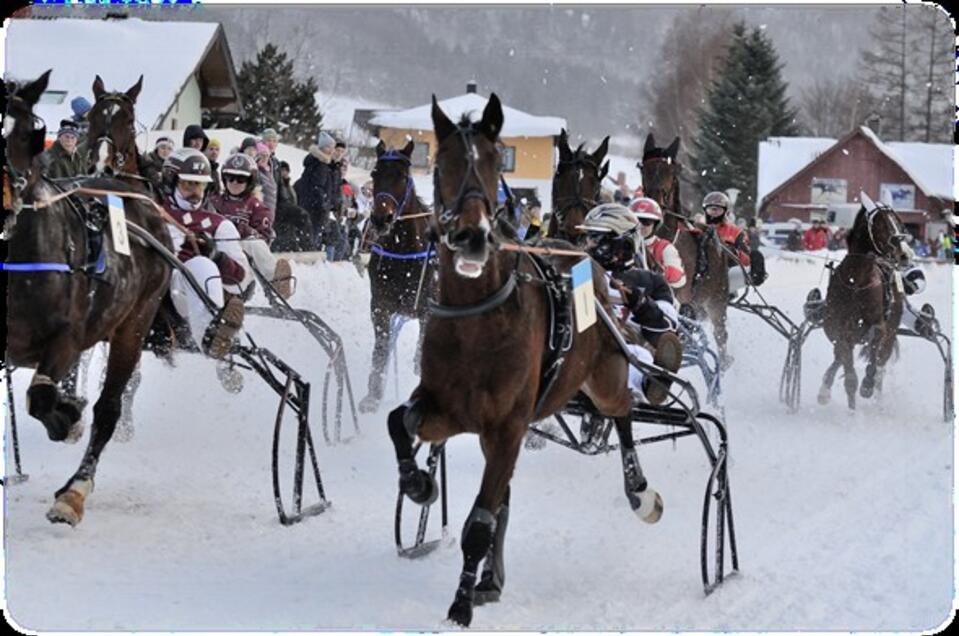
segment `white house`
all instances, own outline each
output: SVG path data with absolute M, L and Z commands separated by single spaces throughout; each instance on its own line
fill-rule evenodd
M 201 112 L 208 111 L 216 120 L 225 121 L 242 112 L 234 65 L 221 24 L 210 22 L 174 22 L 146 21 L 135 18 L 81 19 L 56 18 L 52 19 L 12 19 L 8 21 L 5 48 L 5 78 L 21 81 L 34 79 L 49 69 L 53 70 L 48 88 L 35 109 L 51 133 L 56 131 L 59 121 L 73 116 L 69 102 L 80 95 L 93 103 L 92 85 L 98 73 L 109 91 L 126 91 L 143 75 L 143 87 L 136 104 L 136 115 L 140 129 L 180 130 L 191 124 L 201 124 Z

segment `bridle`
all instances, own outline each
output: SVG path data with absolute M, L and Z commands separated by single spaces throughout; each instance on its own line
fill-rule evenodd
M 458 126 L 455 133 L 462 143 L 464 148 L 467 167 L 465 174 L 459 186 L 457 195 L 448 206 L 443 200 L 440 185 L 442 175 L 438 161 L 434 171 L 434 205 L 439 213 L 438 221 L 440 238 L 449 248 L 454 249 L 449 240 L 449 236 L 454 224 L 462 214 L 466 202 L 472 199 L 477 199 L 483 202 L 486 211 L 486 215 L 492 219 L 494 211 L 493 198 L 489 194 L 484 186 L 477 166 L 478 154 L 472 137 L 479 132 L 472 126 Z
M 112 121 L 117 109 L 108 107 L 104 112 L 105 122 L 104 127 L 105 133 L 97 137 L 89 148 L 91 154 L 97 152 L 102 143 L 107 143 L 113 156 L 113 166 L 116 171 L 123 174 L 122 169 L 126 162 L 124 151 L 130 148 L 120 150 L 112 136 Z M 129 96 L 123 93 L 107 93 L 98 98 L 94 108 L 100 103 L 114 104 L 121 108 L 124 103 L 129 105 L 132 112 L 134 102 Z M 136 138 L 136 131 L 131 117 L 130 131 L 132 140 Z M 135 146 L 131 154 L 136 155 Z
M 671 157 L 652 156 L 643 159 L 640 166 L 643 177 L 644 188 L 646 195 L 656 200 L 665 214 L 670 215 L 678 214 L 675 198 L 677 190 L 678 174 L 673 173 L 668 185 L 658 185 L 654 188 L 649 188 L 649 181 L 646 177 L 644 169 L 648 163 L 655 162 L 664 162 L 668 165 L 675 165 Z M 676 163 L 677 168 L 680 166 Z
M 373 204 L 373 209 L 376 209 L 377 202 L 384 199 L 392 202 L 394 206 L 392 210 L 391 215 L 393 221 L 399 219 L 410 202 L 414 186 L 413 178 L 408 174 L 406 180 L 405 190 L 402 201 L 398 201 L 391 193 L 384 191 L 374 193 Z M 384 161 L 397 161 L 409 168 L 410 162 L 409 158 L 393 149 L 390 149 L 377 159 L 377 163 Z
M 883 213 L 882 216 L 887 219 L 893 231 L 885 242 L 894 254 L 897 248 L 897 242 L 899 245 L 910 236 L 903 231 L 894 211 L 890 208 L 883 206 L 877 206 L 866 213 L 866 227 L 870 242 L 873 248 L 877 254 L 885 258 L 890 258 L 877 244 L 873 230 L 873 224 L 877 216 Z
M 12 211 L 16 213 L 23 207 L 22 194 L 26 188 L 33 174 L 32 159 L 43 151 L 46 133 L 46 125 L 42 118 L 34 114 L 29 104 L 14 93 L 9 98 L 10 102 L 18 102 L 25 105 L 33 127 L 30 133 L 30 141 L 28 167 L 23 171 L 17 170 L 12 163 L 9 152 L 5 153 L 4 171 L 6 172 L 4 187 L 10 189 L 10 203 Z M 11 115 L 5 113 L 3 135 L 5 141 L 12 134 L 17 122 L 16 118 Z
M 553 197 L 555 211 L 554 215 L 558 222 L 563 222 L 566 212 L 571 209 L 578 207 L 587 212 L 598 204 L 598 199 L 594 198 L 584 198 L 582 191 L 583 169 L 590 166 L 598 177 L 599 167 L 592 159 L 578 153 L 573 159 L 560 160 L 557 165 L 556 177 L 558 178 L 562 168 L 567 166 L 576 171 L 576 187 L 573 195 L 562 197 Z

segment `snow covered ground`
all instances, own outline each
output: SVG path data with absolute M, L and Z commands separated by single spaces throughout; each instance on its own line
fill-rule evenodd
M 707 467 L 702 451 L 692 439 L 640 449 L 646 474 L 665 499 L 665 516 L 655 527 L 640 523 L 625 503 L 618 455 L 583 457 L 556 445 L 522 453 L 513 482 L 512 512 L 506 550 L 507 586 L 501 603 L 477 609 L 472 627 L 482 630 L 770 630 L 911 631 L 933 629 L 948 617 L 954 598 L 953 426 L 941 420 L 942 366 L 931 344 L 907 339 L 885 380 L 885 395 L 848 413 L 838 379 L 833 402 L 823 408 L 814 401 L 820 377 L 832 356 L 822 332 L 811 334 L 804 353 L 802 408 L 790 415 L 776 398 L 786 342 L 754 317 L 733 312 L 729 342 L 736 362 L 725 378 L 725 414 L 730 436 L 730 475 L 742 572 L 706 598 L 699 580 L 699 519 Z M 479 483 L 483 463 L 474 436 L 450 441 L 451 537 L 448 546 L 417 562 L 398 558 L 391 538 L 397 474 L 384 416 L 416 383 L 411 367 L 417 327 L 410 325 L 401 333 L 398 393 L 390 377 L 382 412 L 361 418 L 362 437 L 346 444 L 318 449 L 331 510 L 294 527 L 280 527 L 273 508 L 269 459 L 275 396 L 253 375 L 241 395 L 229 395 L 218 386 L 211 361 L 181 355 L 174 370 L 147 356 L 135 408 L 136 434 L 131 442 L 107 447 L 83 522 L 74 529 L 44 520 L 54 492 L 75 468 L 83 448 L 49 443 L 39 423 L 26 416 L 23 400 L 28 371 L 14 374 L 22 456 L 29 481 L 5 488 L 6 605 L 20 627 L 32 630 L 314 630 L 448 629 L 443 622 L 462 563 L 456 540 Z M 356 398 L 364 394 L 372 341 L 368 285 L 349 264 L 300 266 L 296 305 L 317 311 L 344 337 Z M 770 257 L 764 295 L 798 321 L 807 290 L 825 277 L 820 259 Z M 319 386 L 326 359 L 302 327 L 249 317 L 249 331 Z M 927 265 L 929 285 L 921 300 L 933 303 L 951 333 L 952 284 L 948 265 Z

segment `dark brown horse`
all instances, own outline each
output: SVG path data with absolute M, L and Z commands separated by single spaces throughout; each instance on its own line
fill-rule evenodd
M 364 241 L 370 248 L 371 255 L 368 268 L 371 293 L 371 315 L 375 339 L 367 395 L 359 404 L 360 412 L 372 412 L 378 409 L 383 394 L 384 372 L 390 353 L 391 327 L 394 316 L 405 316 L 419 320 L 419 340 L 415 363 L 418 370 L 429 300 L 435 296 L 435 269 L 430 259 L 431 249 L 428 237 L 428 208 L 417 196 L 410 170 L 410 160 L 415 146 L 412 140 L 399 152 L 380 141 L 376 148 L 377 160 L 372 173 L 374 200 Z
M 499 249 L 506 241 L 494 215 L 500 159 L 496 144 L 503 122 L 502 106 L 496 94 L 492 94 L 477 124 L 465 117 L 456 125 L 444 114 L 433 97 L 432 116 L 438 147 L 434 177 L 434 221 L 439 240 L 439 275 L 438 302 L 432 303 L 423 345 L 421 381 L 408 401 L 390 413 L 388 426 L 398 459 L 401 492 L 420 504 L 435 500 L 438 488 L 427 472 L 418 468 L 413 452 L 414 438 L 438 444 L 459 433 L 477 433 L 486 462 L 480 490 L 462 533 L 463 567 L 448 619 L 468 627 L 475 604 L 498 600 L 504 581 L 503 546 L 508 518 L 509 485 L 528 423 L 562 410 L 579 390 L 585 393 L 601 413 L 614 418 L 622 449 L 625 486 L 631 506 L 644 521 L 655 522 L 662 510 L 662 499 L 646 485 L 633 444 L 630 413 L 632 397 L 627 385 L 627 363 L 612 334 L 600 321 L 576 335 L 552 384 L 543 384 L 549 341 L 550 305 L 539 265 L 530 254 Z M 607 288 L 601 268 L 593 263 L 593 284 L 600 302 L 608 309 Z M 554 257 L 549 262 L 560 272 L 567 272 L 579 257 Z M 481 582 L 476 585 L 480 564 L 485 560 Z M 547 245 L 571 247 L 566 242 L 547 241 Z
M 6 172 L 15 185 L 12 197 L 17 212 L 9 227 L 7 319 L 9 360 L 12 365 L 37 368 L 27 393 L 30 414 L 43 422 L 50 440 L 63 441 L 75 435 L 81 412 L 80 405 L 59 393 L 57 386 L 85 350 L 102 340 L 110 342 L 105 384 L 95 405 L 90 441 L 77 471 L 56 494 L 56 502 L 47 514 L 49 521 L 76 524 L 82 519 L 85 499 L 92 490 L 100 454 L 113 434 L 121 409 L 121 394 L 140 358 L 143 342 L 169 282 L 170 269 L 157 253 L 130 237 L 129 255 L 119 254 L 111 225 L 101 203 L 78 196 L 60 197 L 64 189 L 41 176 L 37 156 L 42 149 L 42 131 L 37 145 L 36 118 L 32 110 L 47 86 L 49 71 L 35 81 L 20 88 L 9 98 L 6 115 L 13 124 L 6 137 L 7 155 Z M 155 209 L 140 200 L 124 198 L 125 219 L 139 225 L 168 247 L 172 247 L 168 232 Z M 88 188 L 131 194 L 131 189 L 117 180 L 95 178 L 85 180 L 79 185 Z
M 609 136 L 605 138 L 597 149 L 591 154 L 584 152 L 582 144 L 574 151 L 569 147 L 566 129 L 562 129 L 558 142 L 559 159 L 552 183 L 552 212 L 546 236 L 579 243 L 585 234 L 576 227 L 582 224 L 586 215 L 591 208 L 599 204 L 602 181 L 609 171 L 609 162 L 603 163 L 608 149 Z
M 681 140 L 677 137 L 666 149 L 657 147 L 652 132 L 646 138 L 643 156 L 640 166 L 645 194 L 659 203 L 664 213 L 664 220 L 657 231 L 658 235 L 671 241 L 675 246 L 683 263 L 687 278 L 687 284 L 674 292 L 681 304 L 691 306 L 697 315 L 706 314 L 712 322 L 722 367 L 727 368 L 732 361 L 727 351 L 727 310 L 729 287 L 728 273 L 729 257 L 724 254 L 718 235 L 711 227 L 691 223 L 682 207 L 680 195 L 680 177 L 681 167 L 676 158 Z
M 832 384 L 839 366 L 843 366 L 848 408 L 854 409 L 858 382 L 853 353 L 856 345 L 865 344 L 863 355 L 868 361 L 865 375 L 859 388 L 860 396 L 868 399 L 881 386 L 885 365 L 893 353 L 896 343 L 896 335 L 903 309 L 904 292 L 897 268 L 909 262 L 908 235 L 896 213 L 886 205 L 874 203 L 863 195 L 861 199 L 863 204 L 847 237 L 848 253 L 831 274 L 826 299 L 824 330 L 834 349 L 834 361 L 827 369 L 818 396 L 819 404 L 830 402 Z

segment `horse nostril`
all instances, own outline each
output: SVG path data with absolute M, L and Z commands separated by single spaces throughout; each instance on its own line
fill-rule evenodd
M 450 237 L 450 242 L 455 245 L 463 244 L 469 241 L 470 237 L 470 228 L 463 228 L 453 233 Z

